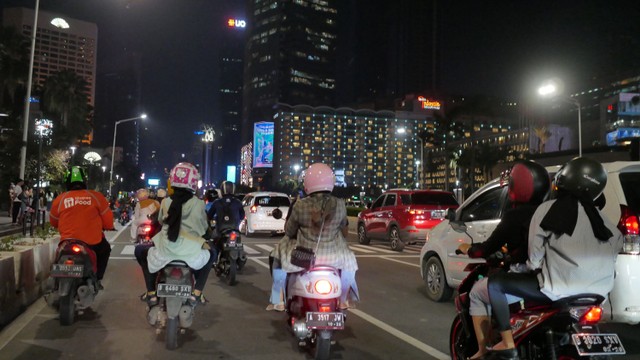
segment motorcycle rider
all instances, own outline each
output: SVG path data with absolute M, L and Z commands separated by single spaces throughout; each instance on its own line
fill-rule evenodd
M 550 176 L 543 166 L 531 161 L 518 162 L 508 171 L 503 174 L 500 181 L 500 186 L 508 186 L 508 196 L 512 207 L 505 212 L 499 224 L 485 242 L 472 244 L 464 243 L 459 245 L 458 250 L 472 258 L 487 258 L 499 251 L 505 245 L 511 260 L 510 271 L 521 272 L 526 270 L 526 261 L 528 257 L 528 235 L 530 221 L 536 209 L 544 200 L 550 189 Z M 479 351 L 468 359 L 481 359 L 487 351 L 487 340 L 491 325 L 491 310 L 486 277 L 475 283 L 469 294 L 470 303 L 469 312 L 472 318 Z
M 214 220 L 216 225 L 213 233 L 215 256 L 221 251 L 223 245 L 221 239 L 223 233 L 228 230 L 234 230 L 239 231 L 239 224 L 245 217 L 244 209 L 241 202 L 234 196 L 235 190 L 235 184 L 230 181 L 223 181 L 220 186 L 220 189 L 222 197 L 213 201 L 211 206 L 207 214 L 208 220 Z
M 158 304 L 158 299 L 155 292 L 155 285 L 156 273 L 173 260 L 185 261 L 194 271 L 196 282 L 190 299 L 193 304 L 206 302 L 202 292 L 212 266 L 213 258 L 209 246 L 203 237 L 208 229 L 207 217 L 204 208 L 204 202 L 195 196 L 200 176 L 196 167 L 190 163 L 180 162 L 171 170 L 170 177 L 173 194 L 162 202 L 159 213 L 159 219 L 162 224 L 162 230 L 153 237 L 154 247 L 144 247 L 136 252 L 136 257 L 141 265 L 147 289 L 146 300 L 150 307 Z
M 158 188 L 156 194 L 156 199 L 160 204 L 165 199 L 167 195 L 167 191 L 165 189 L 161 188 Z
M 97 285 L 99 289 L 103 289 L 101 281 L 105 273 L 111 251 L 111 247 L 104 235 L 103 230 L 114 230 L 114 222 L 113 215 L 106 198 L 99 192 L 92 190 L 87 190 L 87 177 L 83 169 L 78 166 L 73 166 L 67 173 L 65 181 L 67 191 L 56 197 L 51 205 L 50 220 L 51 225 L 59 230 L 61 240 L 70 239 L 77 239 L 86 243 L 96 253 L 97 269 L 96 276 L 98 280 Z
M 540 205 L 534 214 L 530 225 L 527 266 L 532 272 L 522 273 L 499 273 L 489 277 L 488 283 L 489 295 L 502 340 L 490 350 L 498 359 L 519 359 L 509 321 L 510 316 L 506 293 L 542 303 L 546 303 L 582 293 L 595 293 L 606 297 L 613 287 L 615 261 L 623 243 L 622 235 L 615 225 L 601 215 L 593 202 L 603 191 L 607 181 L 607 173 L 601 164 L 589 158 L 577 157 L 565 164 L 556 175 L 554 183 L 557 190 L 555 199 L 547 201 Z
M 131 238 L 134 242 L 137 241 L 138 227 L 144 224 L 151 224 L 157 220 L 157 215 L 160 208 L 160 202 L 150 198 L 150 194 L 149 190 L 145 188 L 142 188 L 136 191 L 136 196 L 137 202 L 135 206 L 130 232 Z
M 304 188 L 307 196 L 297 201 L 289 210 L 290 215 L 285 224 L 285 235 L 278 245 L 273 255 L 274 259 L 272 270 L 273 283 L 271 291 L 270 303 L 266 310 L 284 311 L 285 307 L 282 295 L 284 290 L 287 272 L 300 272 L 304 270 L 290 263 L 291 253 L 296 246 L 300 245 L 308 248 L 315 249 L 316 264 L 332 266 L 341 270 L 342 293 L 340 299 L 340 309 L 347 309 L 354 306 L 351 301 L 359 300 L 359 296 L 355 276 L 358 266 L 355 256 L 349 248 L 345 238 L 348 233 L 348 222 L 344 201 L 331 195 L 335 182 L 335 175 L 330 167 L 322 163 L 314 163 L 306 170 L 304 180 Z M 322 225 L 322 234 L 319 233 Z

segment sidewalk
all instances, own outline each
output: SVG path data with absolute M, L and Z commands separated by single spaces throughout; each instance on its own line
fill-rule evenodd
M 7 235 L 17 234 L 22 232 L 22 226 L 16 226 L 12 225 L 12 218 L 8 216 L 3 210 L 3 213 L 0 213 L 0 237 L 9 236 Z M 48 212 L 45 216 L 46 221 L 48 221 Z M 27 235 L 29 234 L 29 230 L 27 230 Z

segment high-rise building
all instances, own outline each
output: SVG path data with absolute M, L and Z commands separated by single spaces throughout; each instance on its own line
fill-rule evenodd
M 33 70 L 33 83 L 37 86 L 43 86 L 48 76 L 63 70 L 71 70 L 84 79 L 88 84 L 87 89 L 88 103 L 93 107 L 95 100 L 96 65 L 98 30 L 96 24 L 40 10 L 38 15 Z M 27 37 L 32 38 L 35 10 L 26 8 L 4 8 L 3 13 L 3 26 L 14 26 Z M 93 135 L 89 135 L 85 142 L 91 143 Z
M 251 17 L 247 21 L 248 35 L 245 59 L 242 137 L 243 145 L 251 141 L 253 124 L 262 121 L 270 121 L 276 112 L 275 105 L 281 103 L 292 105 L 305 104 L 311 106 L 330 106 L 335 105 L 337 17 L 336 0 L 251 0 L 246 13 Z

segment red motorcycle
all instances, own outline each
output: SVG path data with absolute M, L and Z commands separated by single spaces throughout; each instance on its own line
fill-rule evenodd
M 617 334 L 600 332 L 597 325 L 601 318 L 603 297 L 596 294 L 581 294 L 545 304 L 536 304 L 523 301 L 511 305 L 511 314 L 510 321 L 514 339 L 521 360 L 567 360 L 587 357 L 593 359 L 605 359 L 612 355 L 625 355 L 625 350 Z M 486 263 L 470 263 L 465 270 L 470 272 L 459 287 L 455 303 L 458 314 L 453 321 L 450 333 L 450 357 L 457 360 L 467 359 L 478 351 L 477 343 L 469 308 L 470 302 L 469 293 L 476 282 L 498 267 L 506 267 L 508 260 L 501 251 L 490 257 Z M 495 337 L 499 335 L 494 321 L 492 333 Z

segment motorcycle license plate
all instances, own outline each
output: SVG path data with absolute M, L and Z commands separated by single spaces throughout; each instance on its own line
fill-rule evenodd
M 306 312 L 306 322 L 307 328 L 314 329 L 344 329 L 344 314 L 340 312 Z
M 237 243 L 225 243 L 224 246 L 225 249 L 229 248 L 230 249 L 235 249 L 239 250 L 243 249 L 243 244 L 241 243 L 239 243 L 235 242 Z
M 178 285 L 174 284 L 159 283 L 157 286 L 157 297 L 174 297 L 187 298 L 191 295 L 192 287 L 189 285 Z
M 580 356 L 605 355 L 624 355 L 626 352 L 617 334 L 610 334 L 579 333 L 581 334 L 572 334 L 572 340 Z
M 78 265 L 56 264 L 52 264 L 51 273 L 51 277 L 66 277 L 81 278 L 83 275 L 84 265 Z

